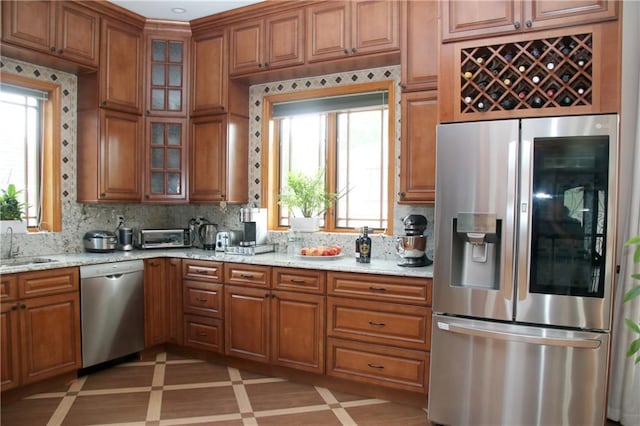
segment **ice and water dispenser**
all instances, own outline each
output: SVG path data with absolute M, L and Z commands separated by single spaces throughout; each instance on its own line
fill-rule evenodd
M 452 285 L 464 287 L 476 287 L 488 289 L 498 289 L 500 280 L 501 238 L 501 230 L 502 222 L 495 214 L 477 213 L 459 213 L 453 218 L 452 247 Z

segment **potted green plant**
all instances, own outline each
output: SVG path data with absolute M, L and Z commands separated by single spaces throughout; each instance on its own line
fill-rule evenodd
M 325 191 L 324 170 L 320 169 L 315 174 L 310 176 L 302 173 L 303 172 L 290 171 L 287 178 L 287 187 L 285 191 L 279 195 L 279 204 L 288 208 L 290 215 L 290 228 L 295 231 L 312 232 L 318 230 L 318 221 L 320 217 L 341 195 Z
M 640 364 L 640 324 L 636 323 L 629 318 L 625 318 L 625 323 L 633 332 L 637 333 L 639 337 L 631 342 L 626 355 L 630 357 L 636 356 L 635 360 L 635 364 Z M 626 241 L 624 245 L 636 245 L 633 258 L 634 263 L 640 263 L 640 235 Z M 637 297 L 640 297 L 640 285 L 636 285 L 626 292 L 623 298 L 623 302 L 626 303 Z M 640 280 L 640 274 L 635 274 L 635 273 L 630 276 L 636 280 Z
M 25 203 L 20 201 L 19 196 L 22 191 L 16 190 L 15 184 L 9 184 L 6 189 L 1 189 L 0 202 L 0 232 L 4 234 L 10 227 L 13 233 L 22 233 L 26 232 L 26 225 L 23 221 Z

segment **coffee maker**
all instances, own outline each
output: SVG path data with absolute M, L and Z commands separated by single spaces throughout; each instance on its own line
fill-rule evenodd
M 246 247 L 259 246 L 266 243 L 267 235 L 267 209 L 263 208 L 255 208 L 248 207 L 240 209 L 240 221 L 242 222 L 243 230 L 243 238 L 240 242 L 240 246 Z
M 396 237 L 396 252 L 402 259 L 397 265 L 407 267 L 422 267 L 432 264 L 432 260 L 428 259 L 425 253 L 427 238 L 423 234 L 427 226 L 427 220 L 425 216 L 412 214 L 402 219 L 404 226 L 405 235 Z

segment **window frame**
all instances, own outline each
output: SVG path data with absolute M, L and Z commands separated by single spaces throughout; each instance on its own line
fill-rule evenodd
M 0 78 L 4 82 L 17 86 L 38 90 L 48 93 L 48 99 L 42 103 L 42 130 L 41 134 L 42 140 L 42 180 L 41 221 L 39 227 L 29 227 L 28 231 L 32 232 L 43 231 L 58 232 L 62 231 L 61 174 L 60 135 L 61 119 L 60 115 L 61 95 L 62 90 L 60 85 L 0 71 Z
M 351 85 L 343 87 L 334 87 L 308 90 L 299 92 L 268 95 L 263 97 L 262 112 L 262 133 L 261 152 L 262 156 L 261 189 L 261 199 L 266 201 L 268 212 L 268 230 L 287 231 L 289 227 L 279 226 L 277 213 L 278 185 L 279 149 L 274 143 L 274 132 L 278 130 L 272 124 L 272 117 L 273 105 L 277 103 L 332 96 L 345 95 L 378 91 L 387 91 L 388 123 L 388 156 L 387 173 L 388 179 L 386 187 L 387 195 L 388 226 L 386 231 L 376 231 L 380 233 L 387 233 L 392 232 L 394 199 L 395 133 L 396 120 L 395 111 L 395 83 L 392 79 L 382 81 Z M 335 178 L 334 169 L 336 165 L 335 153 L 332 154 L 333 147 L 329 147 L 327 174 L 326 177 L 331 185 Z M 357 229 L 333 228 L 325 229 L 324 232 L 347 233 L 357 232 Z M 325 213 L 333 218 L 334 212 L 332 207 Z M 335 127 L 330 124 L 329 131 L 335 131 Z M 328 221 L 334 226 L 334 220 Z

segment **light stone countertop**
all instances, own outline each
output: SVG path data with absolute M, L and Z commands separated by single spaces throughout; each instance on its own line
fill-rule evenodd
M 118 251 L 106 253 L 89 253 L 39 256 L 32 258 L 19 258 L 0 261 L 0 274 L 4 274 L 78 266 L 160 257 L 204 260 L 235 263 L 243 263 L 259 265 L 304 268 L 331 271 L 364 273 L 386 275 L 426 278 L 432 278 L 433 274 L 432 266 L 422 267 L 402 267 L 397 265 L 398 260 L 372 259 L 371 264 L 364 264 L 356 263 L 355 259 L 347 256 L 331 259 L 294 257 L 283 253 L 266 253 L 252 256 L 248 255 L 233 255 L 192 248 L 194 249 L 167 249 L 135 250 L 127 252 Z M 45 263 L 21 263 L 33 259 L 52 259 L 56 261 Z M 13 266 L 11 262 L 22 262 Z

